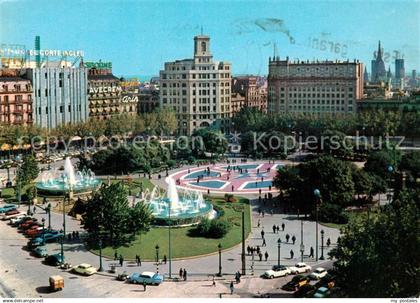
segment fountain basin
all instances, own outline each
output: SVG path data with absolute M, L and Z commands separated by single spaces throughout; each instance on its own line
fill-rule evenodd
M 39 195 L 52 196 L 62 196 L 66 195 L 69 191 L 69 187 L 64 181 L 57 179 L 53 179 L 46 182 L 41 181 L 36 183 L 37 192 Z M 75 194 L 80 194 L 87 193 L 91 192 L 100 186 L 102 182 L 100 179 L 95 179 L 84 182 L 86 181 L 77 182 L 72 185 L 72 192 Z

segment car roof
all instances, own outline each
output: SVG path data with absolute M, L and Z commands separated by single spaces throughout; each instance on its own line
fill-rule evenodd
M 150 276 L 154 276 L 155 274 L 156 273 L 152 272 L 144 271 L 146 272 L 142 272 L 141 275 Z
M 299 262 L 295 264 L 297 265 L 295 266 L 306 266 L 306 263 L 301 262 Z
M 325 271 L 326 269 L 321 267 L 319 267 L 315 269 L 317 270 L 315 271 Z
M 77 266 L 79 267 L 91 267 L 91 265 L 86 263 L 82 263 Z

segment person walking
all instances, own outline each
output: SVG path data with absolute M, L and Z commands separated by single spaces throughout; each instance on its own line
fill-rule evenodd
M 296 238 L 294 234 L 291 239 L 293 243 L 294 244 L 295 244 Z
M 142 266 L 142 264 L 141 259 L 139 254 L 138 259 L 138 266 Z
M 164 255 L 163 260 L 164 264 L 167 264 L 167 257 L 168 256 Z
M 118 254 L 116 250 L 114 253 L 114 261 L 118 260 Z
M 183 277 L 183 269 L 181 268 L 180 267 L 179 274 L 180 279 L 184 278 Z
M 260 219 L 258 219 L 257 226 L 259 228 L 261 224 Z
M 262 258 L 263 256 L 261 252 L 259 254 L 259 261 L 262 261 Z
M 283 222 L 281 226 L 282 227 L 282 231 L 284 231 L 285 227 L 285 224 Z
M 279 225 L 276 226 L 277 233 L 279 233 L 280 229 Z
M 137 253 L 135 257 L 137 266 L 139 266 L 139 255 L 138 257 Z
M 119 259 L 119 263 L 122 268 L 124 261 L 124 260 L 123 256 L 120 254 Z
M 290 259 L 293 259 L 294 255 L 294 251 L 292 250 L 290 250 Z
M 257 254 L 260 254 L 260 247 L 258 245 L 256 250 Z
M 143 281 L 143 286 L 144 292 L 146 292 L 146 288 L 147 284 L 146 281 Z
M 311 245 L 310 249 L 310 253 L 309 257 L 312 258 L 314 257 L 314 249 Z
M 285 237 L 286 239 L 287 244 L 289 241 L 290 235 L 288 234 L 287 233 Z
M 326 242 L 327 247 L 329 247 L 331 245 L 331 241 L 329 237 Z
M 266 246 L 266 242 L 265 238 L 263 238 L 262 247 Z
M 274 224 L 272 228 L 274 234 L 275 232 L 276 234 L 276 226 Z
M 268 252 L 266 251 L 264 255 L 265 259 L 265 261 L 267 261 L 269 256 Z
M 231 281 L 230 285 L 230 289 L 231 295 L 233 295 L 234 287 L 233 281 Z
M 263 229 L 261 232 L 261 236 L 264 240 L 264 237 L 265 233 Z
M 264 217 L 265 213 L 263 209 L 262 213 L 262 217 Z
M 185 268 L 184 267 L 183 274 L 183 278 L 185 282 L 187 279 L 187 272 Z

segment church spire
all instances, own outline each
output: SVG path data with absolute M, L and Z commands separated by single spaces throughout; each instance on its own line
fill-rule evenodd
M 377 59 L 382 59 L 382 54 L 381 45 L 381 41 L 379 40 L 378 46 Z

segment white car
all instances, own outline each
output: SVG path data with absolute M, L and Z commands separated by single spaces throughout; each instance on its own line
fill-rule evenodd
M 9 224 L 11 225 L 15 225 L 13 224 L 17 223 L 21 222 L 23 218 L 28 217 L 24 214 L 20 214 L 20 215 L 11 219 L 10 218 Z
M 5 220 L 3 221 L 19 217 L 24 217 L 24 214 L 20 212 L 19 213 L 9 214 L 10 215 L 4 214 L 3 213 L 2 220 Z
M 271 279 L 278 277 L 282 277 L 291 274 L 291 272 L 289 268 L 285 266 L 281 265 L 279 266 L 273 266 L 271 270 L 266 271 L 263 275 L 265 277 Z
M 312 272 L 309 276 L 311 279 L 318 280 L 322 278 L 327 275 L 327 270 L 325 268 L 319 267 L 317 268 L 316 268 L 314 272 Z
M 92 265 L 85 263 L 83 263 L 78 265 L 71 270 L 75 273 L 77 273 L 82 275 L 89 276 L 94 274 L 97 272 L 96 267 L 95 269 Z
M 295 274 L 304 273 L 308 272 L 312 270 L 311 266 L 310 266 L 305 263 L 301 262 L 297 263 L 293 266 L 289 268 L 292 274 Z

